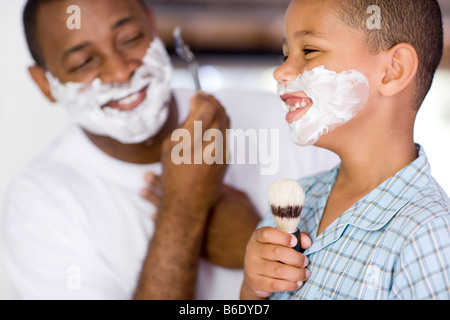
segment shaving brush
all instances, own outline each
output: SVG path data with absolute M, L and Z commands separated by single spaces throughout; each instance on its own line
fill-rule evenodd
M 294 249 L 300 252 L 300 233 L 297 227 L 300 219 L 300 215 L 302 210 L 305 197 L 305 194 L 301 186 L 297 181 L 290 179 L 281 179 L 274 182 L 270 187 L 268 193 L 268 199 L 274 219 L 278 229 L 296 236 L 297 240 L 297 244 Z

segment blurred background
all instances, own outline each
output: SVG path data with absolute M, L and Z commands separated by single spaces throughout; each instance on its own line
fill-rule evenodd
M 173 44 L 172 33 L 175 26 L 182 26 L 184 39 L 196 54 L 201 67 L 200 76 L 205 91 L 213 92 L 225 88 L 239 88 L 262 89 L 276 93 L 276 84 L 271 75 L 281 59 L 281 39 L 283 35 L 283 14 L 290 0 L 150 0 L 155 9 L 161 36 L 173 57 L 175 72 L 172 86 L 179 88 L 193 88 L 193 83 L 184 63 L 173 55 Z M 48 103 L 28 76 L 27 68 L 32 62 L 26 46 L 21 20 L 21 15 L 26 0 L 1 1 L 0 6 L 0 151 L 0 214 L 5 193 L 10 180 L 16 175 L 60 134 L 68 124 L 69 120 L 64 110 Z M 446 44 L 445 55 L 440 68 L 436 75 L 433 86 L 419 115 L 416 127 L 416 142 L 423 145 L 429 157 L 435 178 L 450 194 L 450 143 L 450 0 L 440 0 L 443 11 L 446 36 Z M 0 246 L 0 299 L 7 299 L 11 297 L 11 291 L 5 271 Z

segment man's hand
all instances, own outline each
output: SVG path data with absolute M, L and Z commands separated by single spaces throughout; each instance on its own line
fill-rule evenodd
M 300 288 L 310 275 L 310 271 L 306 268 L 308 264 L 308 260 L 306 256 L 292 249 L 297 244 L 297 239 L 292 235 L 271 227 L 265 227 L 255 231 L 247 245 L 244 270 L 244 279 L 241 290 L 241 299 L 264 299 L 269 297 L 272 293 L 277 292 L 292 291 Z M 311 246 L 311 240 L 307 235 L 302 233 L 300 241 L 302 249 L 306 249 Z
M 159 183 L 161 197 L 159 201 L 155 232 L 151 241 L 135 294 L 135 299 L 165 299 L 186 300 L 194 297 L 198 265 L 210 208 L 216 203 L 219 198 L 223 184 L 222 180 L 226 170 L 225 160 L 222 164 L 186 164 L 176 165 L 171 159 L 172 149 L 180 142 L 173 142 L 170 136 L 163 142 L 162 159 L 162 175 Z M 194 121 L 201 121 L 203 131 L 210 129 L 217 129 L 224 133 L 229 126 L 229 120 L 224 109 L 216 99 L 199 91 L 191 101 L 191 112 L 181 129 L 190 136 L 192 158 L 195 154 L 194 146 L 199 146 L 203 155 L 203 133 L 197 137 L 194 133 Z M 222 149 L 224 158 L 227 153 Z
M 218 200 L 222 189 L 222 181 L 226 171 L 226 140 L 223 143 L 224 150 L 216 150 L 216 152 L 221 152 L 223 157 L 222 165 L 215 163 L 210 165 L 203 162 L 200 164 L 194 164 L 194 158 L 197 153 L 203 155 L 204 148 L 207 146 L 203 144 L 203 133 L 209 129 L 216 129 L 221 131 L 225 140 L 226 138 L 226 131 L 229 127 L 229 119 L 224 109 L 221 105 L 215 98 L 200 92 L 191 99 L 191 111 L 183 126 L 180 128 L 188 135 L 191 142 L 191 147 L 190 151 L 192 164 L 175 164 L 172 159 L 172 151 L 175 146 L 181 142 L 172 140 L 169 136 L 163 144 L 162 161 L 163 170 L 161 178 L 161 189 L 163 196 L 160 204 L 163 209 L 166 206 L 175 204 L 180 207 L 180 215 L 187 209 L 194 212 L 204 212 L 209 210 Z M 194 124 L 199 121 L 202 123 L 202 134 L 194 135 Z

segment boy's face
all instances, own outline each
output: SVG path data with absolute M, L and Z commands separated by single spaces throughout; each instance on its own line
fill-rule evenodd
M 366 46 L 363 33 L 349 27 L 342 22 L 335 11 L 333 1 L 325 0 L 293 0 L 287 10 L 285 18 L 285 37 L 283 41 L 283 52 L 287 60 L 274 72 L 274 76 L 278 83 L 283 84 L 294 80 L 305 71 L 310 71 L 320 66 L 325 66 L 326 69 L 339 73 L 349 70 L 355 70 L 361 73 L 367 78 L 369 85 L 379 79 L 381 73 L 376 68 L 379 64 L 377 60 L 379 56 L 370 54 Z M 320 138 L 316 145 L 326 147 L 332 142 L 333 136 L 338 136 L 346 130 L 357 125 L 355 121 L 351 121 Z M 288 122 L 294 122 L 302 119 L 313 105 L 309 104 L 299 112 L 287 116 Z M 364 110 L 356 116 L 360 118 L 370 113 L 370 98 L 369 102 Z M 369 95 L 373 98 L 376 94 L 376 90 L 370 89 Z M 297 92 L 298 97 L 306 97 L 305 92 Z
M 141 61 L 155 33 L 151 21 L 137 0 L 72 0 L 46 3 L 39 9 L 37 38 L 47 69 L 62 82 L 83 82 L 88 83 L 99 77 L 104 83 L 127 81 L 135 69 L 141 65 Z M 67 13 L 67 8 L 72 5 L 80 6 L 81 29 L 68 29 L 67 21 L 71 15 Z

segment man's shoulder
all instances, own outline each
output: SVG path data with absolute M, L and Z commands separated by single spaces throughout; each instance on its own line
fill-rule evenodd
M 50 199 L 56 199 L 65 193 L 69 194 L 75 183 L 82 186 L 84 180 L 88 183 L 87 179 L 82 178 L 84 175 L 80 174 L 80 168 L 74 165 L 70 155 L 65 150 L 70 142 L 67 138 L 67 133 L 65 133 L 48 148 L 39 155 L 19 173 L 13 178 L 9 185 L 5 200 L 6 205 L 20 201 L 23 205 L 27 204 L 32 205 L 33 200 L 38 200 L 51 202 Z
M 5 202 L 7 204 L 11 202 L 21 202 L 25 204 L 28 202 L 31 206 L 32 199 L 41 199 L 48 202 L 51 199 L 55 199 L 65 191 L 75 180 L 80 180 L 79 176 L 73 168 L 50 157 L 41 156 L 30 164 L 12 180 L 9 186 Z

